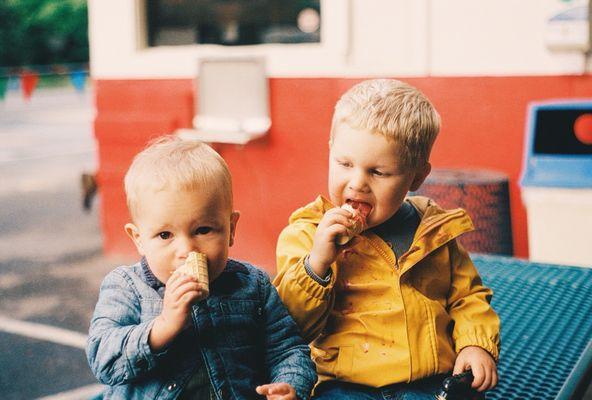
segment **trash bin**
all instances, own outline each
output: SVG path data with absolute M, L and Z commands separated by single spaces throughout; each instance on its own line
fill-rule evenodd
M 571 265 L 592 266 L 592 100 L 585 101 L 561 101 L 534 103 L 530 104 L 527 122 L 525 151 L 521 181 L 522 199 L 527 211 L 530 258 L 535 261 Z
M 513 255 L 513 250 L 509 194 L 509 180 L 506 175 L 498 171 L 471 169 L 446 169 L 442 168 L 433 170 L 419 190 L 414 193 L 432 198 L 442 207 L 448 209 L 461 207 L 467 211 L 471 218 L 475 227 L 474 231 L 462 235 L 459 240 L 468 251 L 472 252 L 505 255 Z

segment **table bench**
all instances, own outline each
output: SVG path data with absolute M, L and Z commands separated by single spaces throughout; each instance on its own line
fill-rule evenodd
M 487 394 L 487 399 L 511 400 L 516 399 L 581 399 L 589 384 L 592 376 L 592 268 L 569 267 L 528 262 L 517 258 L 473 254 L 472 258 L 482 277 L 485 284 L 494 290 L 492 305 L 501 317 L 501 350 L 498 368 L 500 380 L 498 386 Z

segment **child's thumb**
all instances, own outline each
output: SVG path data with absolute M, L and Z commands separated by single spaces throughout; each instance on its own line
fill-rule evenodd
M 453 373 L 453 375 L 456 375 L 464 372 L 467 368 L 467 363 L 463 362 L 459 362 L 457 361 L 454 366 Z
M 270 385 L 261 385 L 256 387 L 256 392 L 261 395 L 264 395 L 268 393 L 268 386 Z
M 277 393 L 277 384 L 275 383 L 270 383 L 272 384 L 268 384 L 257 386 L 256 388 L 256 392 L 261 395 L 271 395 L 275 393 Z

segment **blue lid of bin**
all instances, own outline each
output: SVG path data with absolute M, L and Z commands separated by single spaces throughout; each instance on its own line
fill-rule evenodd
M 577 188 L 592 188 L 592 98 L 591 100 L 542 102 L 530 103 L 526 128 L 525 149 L 521 182 L 521 186 Z

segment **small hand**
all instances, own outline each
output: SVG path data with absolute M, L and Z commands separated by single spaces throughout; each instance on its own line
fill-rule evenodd
M 350 219 L 351 215 L 350 211 L 337 207 L 327 211 L 323 216 L 317 228 L 313 241 L 313 246 L 311 250 L 309 261 L 314 272 L 321 277 L 325 276 L 329 267 L 335 260 L 340 249 L 336 243 L 337 237 L 341 235 L 347 235 L 348 228 L 352 227 Z
M 189 317 L 189 311 L 192 304 L 206 297 L 207 295 L 205 284 L 196 281 L 193 277 L 180 273 L 173 273 L 167 282 L 163 302 L 163 307 L 161 316 L 172 326 L 182 329 Z
M 481 348 L 476 346 L 469 346 L 462 349 L 459 353 L 455 362 L 453 374 L 459 374 L 470 368 L 474 377 L 472 387 L 478 391 L 481 392 L 491 389 L 497 385 L 498 379 L 496 364 L 494 360 L 488 352 Z
M 167 282 L 163 302 L 163 308 L 160 315 L 156 318 L 149 337 L 149 344 L 154 351 L 164 348 L 179 332 L 183 330 L 189 320 L 190 314 L 189 312 L 192 304 L 207 297 L 207 288 L 204 283 L 197 282 L 194 278 L 184 274 L 175 272 L 171 276 Z
M 273 383 L 259 386 L 255 389 L 258 394 L 266 396 L 266 400 L 297 400 L 296 392 L 292 386 L 287 383 L 279 382 L 281 383 Z

